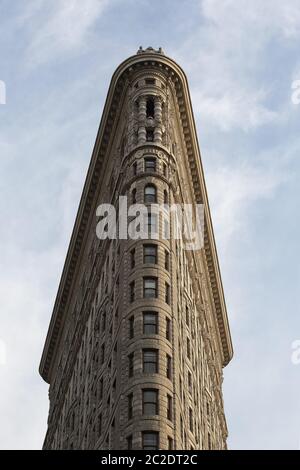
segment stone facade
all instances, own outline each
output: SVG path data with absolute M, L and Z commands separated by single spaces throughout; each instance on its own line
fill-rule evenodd
M 55 304 L 39 371 L 49 385 L 50 408 L 44 449 L 225 449 L 227 434 L 222 395 L 222 369 L 232 358 L 232 347 L 201 161 L 186 78 L 181 68 L 160 50 L 140 48 L 137 54 L 121 64 L 113 75 L 103 113 Z M 203 203 L 205 208 L 204 248 L 196 251 L 185 251 L 182 241 L 171 236 L 167 241 L 161 237 L 151 240 L 99 240 L 96 236 L 96 208 L 102 202 L 116 205 L 120 195 L 128 197 L 128 203 L 147 203 L 147 188 L 150 184 L 151 199 L 160 204 Z

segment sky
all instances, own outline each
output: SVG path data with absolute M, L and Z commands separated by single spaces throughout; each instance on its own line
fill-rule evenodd
M 38 374 L 38 366 L 81 193 L 111 76 L 118 64 L 142 47 L 160 47 L 183 67 L 188 77 L 205 173 L 235 354 L 233 360 L 224 370 L 224 399 L 229 434 L 228 445 L 230 449 L 300 449 L 300 357 L 298 353 L 300 336 L 299 294 L 300 272 L 299 254 L 300 146 L 300 104 L 293 94 L 300 78 L 300 0 L 151 0 L 50 0 L 0 0 L 0 246 L 0 449 L 40 449 L 45 435 L 48 409 L 48 387 Z

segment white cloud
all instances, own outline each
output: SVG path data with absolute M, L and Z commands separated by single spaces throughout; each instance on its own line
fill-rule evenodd
M 285 116 L 285 109 L 274 109 L 268 101 L 271 95 L 277 93 L 273 79 L 266 79 L 271 43 L 276 41 L 286 44 L 300 36 L 300 11 L 299 2 L 292 0 L 285 2 L 274 0 L 259 1 L 236 0 L 202 0 L 199 4 L 202 16 L 202 22 L 199 28 L 190 33 L 176 55 L 179 62 L 183 64 L 187 73 L 192 79 L 192 93 L 194 108 L 198 116 L 203 116 L 202 125 L 213 125 L 226 132 L 236 129 L 248 131 L 270 123 L 278 122 Z
M 36 6 L 35 2 L 31 2 L 27 7 L 23 17 L 30 23 L 32 27 L 30 43 L 27 52 L 27 58 L 31 65 L 37 65 L 58 57 L 63 54 L 69 53 L 85 46 L 87 37 L 96 22 L 102 14 L 105 8 L 109 4 L 108 0 L 51 0 L 51 8 L 46 0 L 42 0 Z
M 271 168 L 261 165 L 251 165 L 245 162 L 238 162 L 234 165 L 221 165 L 221 159 L 219 159 L 217 167 L 213 167 L 209 168 L 206 174 L 213 217 L 214 226 L 218 235 L 217 241 L 224 254 L 236 234 L 245 231 L 251 223 L 248 217 L 251 206 L 259 201 L 273 197 L 278 187 L 286 181 L 288 177 L 287 173 L 281 169 L 281 164 Z
M 278 121 L 281 115 L 276 112 L 269 109 L 264 105 L 263 101 L 266 94 L 261 90 L 257 91 L 249 90 L 242 90 L 241 87 L 234 87 L 230 90 L 227 86 L 227 90 L 223 90 L 218 94 L 214 95 L 213 92 L 209 93 L 197 89 L 192 93 L 193 97 L 194 108 L 198 110 L 201 121 L 207 125 L 217 125 L 221 130 L 226 132 L 238 127 L 245 131 L 248 131 L 262 125 Z

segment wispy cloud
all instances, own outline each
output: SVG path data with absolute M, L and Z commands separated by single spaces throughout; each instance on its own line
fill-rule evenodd
M 207 178 L 210 197 L 213 214 L 214 225 L 217 231 L 219 244 L 221 244 L 224 251 L 233 240 L 235 236 L 240 235 L 252 224 L 247 218 L 250 210 L 254 204 L 261 204 L 262 200 L 274 197 L 276 190 L 279 186 L 287 181 L 288 175 L 282 169 L 276 168 L 270 170 L 265 166 L 261 165 L 260 167 L 243 162 L 237 162 L 235 165 L 223 164 L 219 160 L 219 165 L 207 172 Z
M 202 117 L 202 124 L 206 122 L 217 127 L 222 131 L 227 132 L 233 129 L 248 131 L 270 123 L 279 122 L 284 117 L 285 109 L 276 109 L 270 99 L 271 95 L 277 93 L 275 77 L 269 74 L 267 65 L 270 61 L 270 47 L 273 41 L 275 49 L 279 40 L 286 41 L 287 45 L 300 36 L 300 9 L 298 1 L 282 2 L 275 0 L 254 0 L 250 2 L 246 0 L 237 1 L 231 0 L 220 1 L 216 0 L 204 0 L 198 3 L 202 18 L 201 26 L 190 33 L 186 40 L 179 49 L 179 61 L 185 64 L 187 71 L 191 74 L 199 76 L 192 84 L 192 92 L 194 99 L 194 108 Z
M 37 4 L 35 0 L 27 5 L 22 17 L 27 26 L 29 26 L 31 36 L 27 51 L 27 59 L 31 65 L 38 65 L 60 57 L 64 54 L 75 52 L 85 47 L 87 37 L 91 32 L 93 27 L 104 11 L 107 6 L 111 3 L 107 0 L 52 0 L 50 3 L 45 0 L 41 0 Z

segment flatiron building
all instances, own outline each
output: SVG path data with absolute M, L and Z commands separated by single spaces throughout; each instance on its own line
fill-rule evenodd
M 227 430 L 222 395 L 223 369 L 232 358 L 232 346 L 219 266 L 187 79 L 182 69 L 160 49 L 149 48 L 139 51 L 119 65 L 112 77 L 62 274 L 40 365 L 40 374 L 49 385 L 50 406 L 47 431 L 44 449 L 226 449 Z M 97 235 L 97 208 L 102 204 L 112 204 L 119 216 L 118 203 L 120 196 L 127 197 L 127 204 L 143 204 L 146 208 L 152 204 L 201 204 L 204 209 L 203 242 L 200 249 L 187 250 L 183 239 L 172 237 L 172 226 L 169 237 L 138 238 L 114 237 L 100 239 Z

